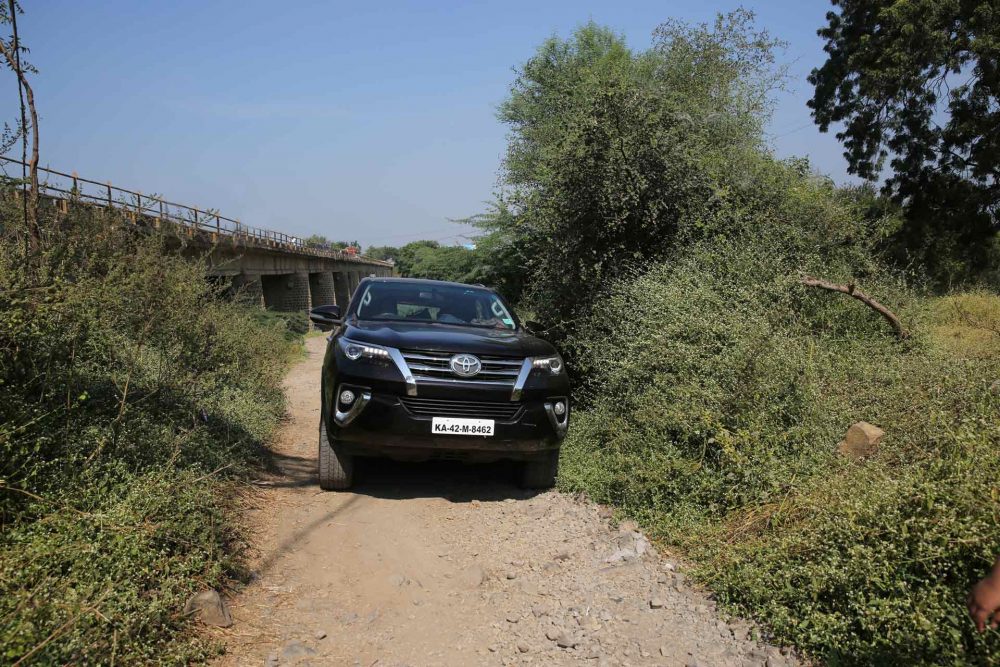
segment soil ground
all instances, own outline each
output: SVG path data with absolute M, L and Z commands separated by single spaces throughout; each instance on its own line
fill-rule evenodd
M 632 525 L 613 526 L 609 510 L 554 491 L 539 493 L 518 489 L 515 465 L 405 464 L 371 459 L 356 468 L 357 487 L 350 492 L 321 492 L 316 484 L 319 378 L 325 338 L 307 338 L 307 357 L 293 368 L 285 381 L 290 415 L 275 446 L 276 472 L 265 480 L 247 517 L 253 539 L 253 584 L 229 602 L 235 624 L 217 632 L 227 647 L 219 665 L 467 666 L 472 665 L 722 665 L 771 667 L 798 664 L 793 656 L 753 640 L 754 628 L 739 620 L 722 620 L 709 596 L 689 584 L 675 562 L 658 554 Z

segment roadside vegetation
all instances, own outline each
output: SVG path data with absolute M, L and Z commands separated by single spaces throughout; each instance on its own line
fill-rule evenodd
M 394 270 L 399 276 L 471 283 L 479 282 L 484 255 L 474 249 L 458 245 L 446 246 L 432 240 L 419 240 L 400 247 L 386 246 L 370 246 L 365 254 L 374 259 L 394 261 Z
M 280 379 L 300 344 L 283 317 L 263 316 L 251 307 L 225 299 L 205 278 L 205 266 L 180 257 L 159 234 L 139 234 L 124 214 L 97 208 L 71 207 L 66 214 L 42 204 L 37 248 L 27 254 L 20 196 L 9 186 L 0 191 L 0 481 L 0 664 L 179 664 L 206 659 L 215 647 L 193 634 L 182 610 L 189 595 L 239 576 L 240 543 L 230 514 L 240 493 L 238 480 L 262 461 L 263 449 L 284 411 Z
M 996 233 L 984 233 L 978 216 L 966 230 L 954 216 L 929 235 L 925 210 L 911 211 L 905 191 L 836 187 L 802 160 L 776 160 L 764 137 L 771 92 L 784 82 L 775 58 L 781 44 L 755 27 L 752 15 L 739 10 L 706 27 L 666 22 L 647 51 L 631 51 L 619 35 L 590 23 L 566 39 L 551 38 L 522 67 L 499 114 L 511 130 L 500 198 L 477 222 L 482 228 L 480 274 L 536 316 L 567 356 L 577 388 L 575 421 L 565 446 L 559 485 L 566 490 L 586 492 L 646 526 L 663 547 L 681 554 L 730 611 L 757 619 L 770 634 L 829 664 L 999 664 L 997 632 L 977 635 L 965 609 L 965 595 L 1000 551 L 1000 449 L 1000 299 L 996 292 Z M 859 420 L 879 425 L 888 433 L 874 454 L 855 461 L 836 453 L 848 427 Z M 891 308 L 909 334 L 900 338 L 879 315 L 856 299 L 803 284 L 806 275 L 857 287 Z M 931 235 L 942 251 L 925 262 Z

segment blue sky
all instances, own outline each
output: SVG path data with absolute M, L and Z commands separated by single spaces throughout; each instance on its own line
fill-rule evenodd
M 43 165 L 132 189 L 161 194 L 174 201 L 218 210 L 245 223 L 303 235 L 314 233 L 363 243 L 400 245 L 424 237 L 452 243 L 466 230 L 447 221 L 481 212 L 495 190 L 506 131 L 494 115 L 513 78 L 513 68 L 527 59 L 547 36 L 568 34 L 590 18 L 625 35 L 632 48 L 648 47 L 654 27 L 671 16 L 700 23 L 739 5 L 726 2 L 601 2 L 586 0 L 547 2 L 385 2 L 122 0 L 22 0 L 21 34 L 40 73 L 33 78 L 39 112 Z M 789 67 L 791 91 L 780 96 L 770 130 L 777 155 L 808 155 L 817 169 L 844 183 L 846 166 L 834 136 L 819 134 L 808 115 L 808 72 L 823 61 L 822 43 L 816 34 L 829 7 L 828 0 L 744 1 L 758 16 L 758 23 L 790 44 L 782 58 Z M 7 89 L 0 112 L 4 120 L 16 117 L 16 85 L 10 74 L 0 81 Z

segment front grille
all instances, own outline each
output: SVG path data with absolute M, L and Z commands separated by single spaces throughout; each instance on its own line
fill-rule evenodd
M 505 421 L 515 420 L 522 408 L 521 402 L 485 402 L 406 397 L 401 397 L 400 400 L 406 409 L 415 415 L 424 416 L 455 417 L 490 419 Z
M 433 380 L 459 382 L 468 382 L 513 387 L 524 360 L 519 358 L 492 356 L 478 356 L 482 364 L 482 369 L 477 375 L 467 378 L 456 376 L 449 367 L 449 362 L 454 353 L 429 351 L 401 350 L 402 354 L 415 380 Z

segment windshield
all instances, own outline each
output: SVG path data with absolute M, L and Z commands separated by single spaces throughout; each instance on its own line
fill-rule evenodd
M 443 324 L 513 330 L 517 327 L 511 314 L 497 295 L 485 289 L 460 286 L 397 282 L 389 283 L 373 282 L 365 290 L 360 298 L 356 312 L 357 318 L 365 320 L 376 320 L 439 323 Z

